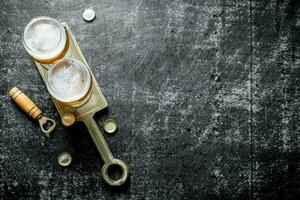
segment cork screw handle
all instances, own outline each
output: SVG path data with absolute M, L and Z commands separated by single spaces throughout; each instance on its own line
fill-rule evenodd
M 51 132 L 55 127 L 56 125 L 55 121 L 49 118 L 42 115 L 42 112 L 32 100 L 21 91 L 17 88 L 15 87 L 10 90 L 9 95 L 16 104 L 26 113 L 32 118 L 35 120 L 38 120 L 41 128 L 44 133 L 48 136 L 47 134 Z M 51 124 L 48 128 L 46 127 L 45 126 L 49 123 Z

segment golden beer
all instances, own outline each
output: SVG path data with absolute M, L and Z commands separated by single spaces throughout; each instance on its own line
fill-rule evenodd
M 47 74 L 47 81 L 46 85 L 52 97 L 59 101 L 72 106 L 79 106 L 87 102 L 90 96 L 91 84 L 91 75 L 89 70 L 87 66 L 77 60 L 73 59 L 61 59 L 53 64 L 53 65 Z
M 23 44 L 28 54 L 36 61 L 42 63 L 51 63 L 59 59 L 63 58 L 67 51 L 69 47 L 68 42 L 68 37 L 64 28 L 58 21 L 54 19 L 49 17 L 42 16 L 34 18 L 29 22 L 24 31 L 23 38 Z

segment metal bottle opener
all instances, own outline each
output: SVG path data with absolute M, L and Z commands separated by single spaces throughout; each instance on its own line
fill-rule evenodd
M 101 173 L 102 177 L 109 185 L 114 186 L 119 186 L 126 182 L 128 175 L 128 166 L 121 160 L 114 158 L 105 140 L 105 139 L 93 117 L 95 113 L 107 107 L 108 105 L 94 76 L 90 69 L 91 74 L 92 78 L 91 93 L 87 102 L 77 107 L 71 106 L 52 98 L 55 105 L 61 117 L 62 122 L 65 126 L 69 126 L 78 121 L 82 121 L 86 126 L 92 139 L 104 162 Z M 62 24 L 65 28 L 68 36 L 69 42 L 69 49 L 67 53 L 66 52 L 66 57 L 75 59 L 80 61 L 85 64 L 90 68 L 81 51 L 70 29 L 67 24 L 63 22 Z M 35 63 L 44 81 L 46 84 L 47 72 L 51 66 L 51 64 L 44 64 L 36 62 Z M 108 172 L 110 167 L 117 166 L 122 170 L 122 176 L 118 179 L 113 179 L 110 177 Z
M 34 102 L 21 91 L 17 88 L 15 87 L 10 90 L 9 95 L 16 104 L 25 112 L 31 117 L 36 120 L 38 120 L 40 127 L 43 132 L 48 137 L 50 132 L 53 131 L 56 125 L 55 121 L 54 120 L 49 118 L 42 115 L 42 111 L 36 106 Z M 49 122 L 49 124 L 51 125 L 47 126 Z

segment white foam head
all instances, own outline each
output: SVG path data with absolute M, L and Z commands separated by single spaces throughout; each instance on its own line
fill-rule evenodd
M 48 75 L 47 79 L 48 83 L 47 85 L 50 93 L 54 98 L 62 102 L 73 102 L 79 100 L 84 97 L 87 93 L 90 87 L 91 83 L 91 79 L 89 71 L 86 66 L 82 63 L 76 60 L 70 59 L 62 59 L 53 65 L 49 71 L 48 70 Z
M 48 60 L 54 58 L 63 52 L 66 44 L 66 34 L 64 29 L 60 23 L 54 19 L 49 17 L 38 17 L 31 20 L 24 30 L 23 41 L 26 50 L 33 58 L 40 60 Z

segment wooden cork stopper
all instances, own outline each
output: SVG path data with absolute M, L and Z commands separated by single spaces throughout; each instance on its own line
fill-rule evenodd
M 9 95 L 18 106 L 31 117 L 34 119 L 36 119 L 40 118 L 42 113 L 40 109 L 36 106 L 34 102 L 17 88 L 15 87 L 10 90 Z

